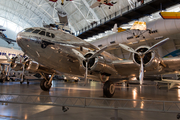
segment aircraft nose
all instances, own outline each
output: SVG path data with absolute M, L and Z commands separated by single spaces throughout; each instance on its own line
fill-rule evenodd
M 24 36 L 22 35 L 25 33 L 22 32 L 20 32 L 17 34 L 16 41 L 19 46 L 23 41 Z

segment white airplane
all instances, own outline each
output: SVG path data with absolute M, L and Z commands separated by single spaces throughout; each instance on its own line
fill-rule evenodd
M 164 44 L 168 39 L 167 38 L 159 42 L 151 47 L 147 46 L 141 46 L 136 49 L 135 50 L 125 45 L 120 44 L 121 47 L 131 52 L 134 52 L 132 56 L 133 60 L 123 60 L 110 54 L 104 51 L 109 47 L 105 47 L 100 49 L 89 43 L 79 38 L 72 35 L 59 30 L 55 30 L 48 28 L 33 27 L 35 28 L 28 28 L 17 34 L 17 42 L 24 52 L 24 53 L 37 62 L 30 62 L 26 64 L 26 68 L 39 70 L 39 72 L 43 75 L 44 79 L 41 81 L 40 86 L 42 90 L 47 91 L 51 88 L 52 83 L 52 79 L 55 74 L 62 73 L 70 74 L 78 76 L 84 76 L 86 85 L 87 79 L 91 79 L 103 82 L 104 83 L 103 92 L 106 97 L 112 97 L 115 91 L 115 87 L 113 83 L 124 77 L 129 76 L 135 76 L 140 78 L 141 85 L 143 82 L 144 72 L 146 77 L 146 75 L 163 74 L 168 73 L 174 71 L 179 71 L 180 63 L 180 58 L 160 58 L 158 54 L 155 51 L 156 48 Z M 38 66 L 43 64 L 46 74 L 42 73 L 43 67 Z M 45 77 L 49 74 L 51 74 L 51 78 Z
M 91 44 L 92 44 L 98 47 L 103 48 L 104 46 L 108 46 L 117 45 L 120 43 L 127 44 L 132 43 L 136 43 L 142 40 L 147 40 L 145 41 L 152 40 L 161 40 L 167 37 L 168 37 L 171 39 L 177 39 L 175 35 L 176 33 L 177 35 L 180 31 L 180 25 L 179 27 L 180 22 L 180 19 L 163 19 L 162 18 L 146 23 L 146 30 L 130 30 L 126 31 L 123 29 L 119 28 L 119 32 L 99 39 L 91 42 Z M 116 29 L 113 29 L 113 31 L 116 31 L 118 27 L 115 24 Z
M 1 82 L 4 82 L 7 78 L 6 66 L 8 66 L 7 70 L 9 68 L 10 60 L 8 60 L 8 58 L 11 59 L 12 58 L 20 54 L 22 55 L 24 53 L 20 50 L 14 49 L 12 48 L 0 47 L 0 58 L 1 72 L 0 70 L 1 74 L 0 72 L 0 78 Z M 8 57 L 7 59 L 7 55 Z
M 104 4 L 110 7 L 109 8 L 110 10 L 111 6 L 112 6 L 118 2 L 111 2 L 111 0 L 97 0 L 97 2 L 93 3 L 90 7 L 90 8 L 94 8 L 98 6 L 101 7 L 102 4 Z
M 1 38 L 7 42 L 8 44 L 12 44 L 12 43 L 17 41 L 9 38 L 7 38 L 7 36 L 2 32 L 7 30 L 4 29 L 0 29 L 0 38 Z M 1 27 L 1 26 L 0 25 L 0 27 Z

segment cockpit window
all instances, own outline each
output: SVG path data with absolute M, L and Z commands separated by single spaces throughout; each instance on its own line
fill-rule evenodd
M 46 36 L 49 37 L 55 38 L 54 37 L 56 36 L 52 33 L 46 32 Z
M 26 29 L 25 32 L 31 32 L 35 29 L 30 28 L 28 29 Z
M 47 32 L 46 31 L 46 36 L 49 37 L 51 37 L 51 33 Z
M 42 31 L 38 34 L 42 35 L 45 35 L 45 31 Z
M 35 30 L 31 33 L 39 33 L 41 31 L 39 30 Z
M 52 32 L 51 35 L 53 39 L 55 36 Z

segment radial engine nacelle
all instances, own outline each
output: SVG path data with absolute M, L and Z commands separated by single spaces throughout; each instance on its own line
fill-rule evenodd
M 145 54 L 143 60 L 143 64 L 145 69 L 147 70 L 151 70 L 155 71 L 153 70 L 161 71 L 163 66 L 162 62 L 158 54 L 153 50 L 154 51 L 151 51 Z M 133 60 L 136 65 L 141 66 L 141 59 L 139 55 L 135 53 L 133 53 L 132 58 L 133 56 Z M 144 53 L 151 47 L 147 46 L 141 46 L 139 47 L 135 50 L 137 53 L 142 52 L 140 53 Z
M 89 52 L 85 54 L 84 57 L 86 58 L 90 58 L 88 62 L 88 70 L 90 74 L 94 74 L 99 73 L 103 75 L 109 76 L 112 75 L 117 74 L 117 72 L 113 67 L 111 64 L 111 62 L 108 58 L 108 60 L 104 57 L 106 56 L 99 55 L 95 57 L 91 58 L 90 57 L 95 53 L 91 52 Z M 82 65 L 84 70 L 85 68 L 86 70 L 86 63 L 84 59 Z
M 16 71 L 24 70 L 23 69 L 23 64 L 21 63 L 11 63 L 10 67 L 12 67 L 10 68 Z
M 37 62 L 31 60 L 27 60 L 25 63 L 25 70 L 32 72 L 40 72 L 50 74 L 54 73 L 56 72 L 51 69 L 46 67 L 45 67 L 42 65 L 41 65 Z

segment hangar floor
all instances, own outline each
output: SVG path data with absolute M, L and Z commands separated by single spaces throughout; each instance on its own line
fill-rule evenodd
M 63 112 L 61 107 L 48 106 L 42 105 L 37 105 L 15 104 L 10 104 L 6 105 L 1 105 L 0 108 L 1 112 L 0 113 L 0 120 L 70 120 L 74 119 L 81 120 L 114 120 L 114 110 L 101 109 L 81 108 L 70 107 L 67 112 Z M 10 82 L 0 83 L 0 87 L 1 93 L 27 94 L 30 95 L 48 95 L 63 96 L 86 97 L 96 97 L 103 98 L 102 93 L 102 89 L 103 85 L 100 83 L 91 81 L 87 86 L 83 86 L 83 82 L 75 83 L 66 83 L 62 81 L 56 81 L 58 80 L 53 81 L 52 89 L 48 92 L 42 91 L 39 86 L 39 80 L 31 81 L 29 85 L 26 84 L 26 82 L 21 85 L 19 82 Z M 116 85 L 116 91 L 113 98 L 134 99 L 155 100 L 176 101 L 180 101 L 180 89 L 173 89 L 167 92 L 166 88 L 159 89 L 154 85 L 146 85 L 140 86 L 136 84 L 130 84 L 130 87 L 124 87 L 121 85 Z M 177 119 L 176 117 L 177 113 L 168 113 L 154 112 L 136 111 L 118 110 L 118 120 L 132 120 L 136 119 L 141 120 L 160 120 L 158 119 L 167 120 L 173 120 Z

